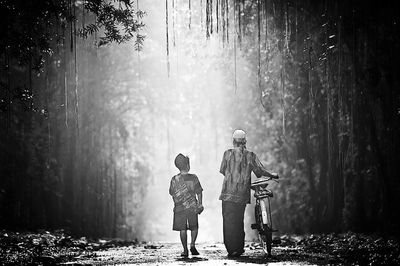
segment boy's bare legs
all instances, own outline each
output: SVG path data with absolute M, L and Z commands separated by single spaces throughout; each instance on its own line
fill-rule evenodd
M 197 238 L 198 233 L 198 229 L 195 229 L 191 231 L 191 247 L 195 247 L 195 243 Z
M 194 255 L 199 255 L 199 253 L 195 247 L 195 242 L 197 238 L 198 233 L 198 229 L 195 229 L 191 231 L 191 239 L 190 250 L 193 256 Z
M 181 241 L 184 251 L 182 254 L 182 255 L 186 255 L 186 256 L 188 255 L 187 238 L 187 231 L 185 230 L 181 230 L 180 233 L 180 237 Z

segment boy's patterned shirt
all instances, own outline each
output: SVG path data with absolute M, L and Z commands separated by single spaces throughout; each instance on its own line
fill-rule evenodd
M 193 174 L 188 174 L 182 175 L 180 174 L 175 176 L 171 179 L 169 193 L 173 197 L 174 203 L 174 212 L 179 212 L 183 211 L 189 207 L 187 206 L 193 205 L 192 200 L 193 198 L 196 199 L 196 194 L 200 194 L 203 190 L 197 176 Z M 176 178 L 181 178 L 186 185 L 187 189 L 183 186 L 180 186 Z M 192 195 L 186 195 L 187 193 Z M 195 203 L 197 203 L 197 199 L 196 201 Z
M 266 176 L 270 174 L 265 168 L 254 153 L 245 149 L 242 151 L 238 148 L 226 150 L 224 153 L 220 169 L 220 173 L 224 175 L 223 187 L 219 199 L 224 201 L 228 201 L 245 204 L 250 202 L 251 172 L 254 172 L 257 177 Z

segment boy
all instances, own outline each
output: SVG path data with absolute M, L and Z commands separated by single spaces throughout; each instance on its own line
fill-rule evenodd
M 188 257 L 187 236 L 187 230 L 191 230 L 191 239 L 190 250 L 193 255 L 200 255 L 195 246 L 195 242 L 198 234 L 198 215 L 202 212 L 204 208 L 202 205 L 202 188 L 197 176 L 193 174 L 189 174 L 190 167 L 189 158 L 181 154 L 178 154 L 175 159 L 175 166 L 179 169 L 180 173 L 172 177 L 169 190 L 169 194 L 173 197 L 174 203 L 174 207 L 173 230 L 180 231 L 180 238 L 184 250 L 180 255 L 184 257 Z

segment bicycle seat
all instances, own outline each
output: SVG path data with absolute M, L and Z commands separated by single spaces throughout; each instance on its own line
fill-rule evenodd
M 273 197 L 273 192 L 271 190 L 264 188 L 266 189 L 262 188 L 264 189 L 259 190 L 254 193 L 254 197 L 258 199 L 260 199 L 268 197 Z
M 260 178 L 256 181 L 251 183 L 251 189 L 253 189 L 253 190 L 257 187 L 261 186 L 261 187 L 265 186 L 265 188 L 268 184 L 268 181 L 270 181 L 270 179 L 262 177 L 263 178 Z

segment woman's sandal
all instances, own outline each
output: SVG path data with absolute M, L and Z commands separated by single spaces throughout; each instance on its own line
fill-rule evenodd
M 192 255 L 200 255 L 196 248 L 195 247 L 191 247 L 190 250 Z
M 238 257 L 242 255 L 245 251 L 243 250 L 239 251 L 235 251 L 231 253 L 228 253 L 228 257 Z

